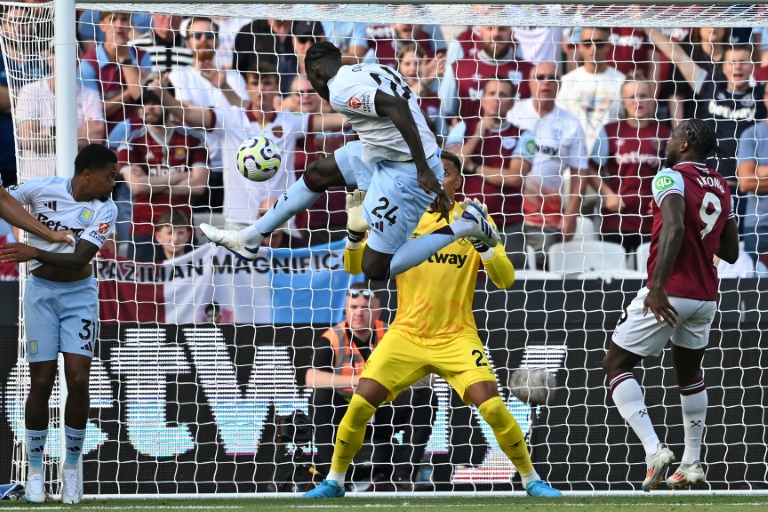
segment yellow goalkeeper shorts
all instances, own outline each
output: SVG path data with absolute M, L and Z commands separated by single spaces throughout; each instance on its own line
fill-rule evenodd
M 467 389 L 474 383 L 488 381 L 496 382 L 496 377 L 487 357 L 482 343 L 477 335 L 463 334 L 447 339 L 432 339 L 413 336 L 398 330 L 389 330 L 367 360 L 360 378 L 369 378 L 383 385 L 389 392 L 387 401 L 392 401 L 404 390 L 423 377 L 432 373 L 436 374 L 445 379 L 456 391 L 465 403 L 470 403 L 466 396 Z

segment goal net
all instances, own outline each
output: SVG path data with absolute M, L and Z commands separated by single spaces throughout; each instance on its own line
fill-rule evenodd
M 481 271 L 474 302 L 476 321 L 504 401 L 526 434 L 536 470 L 554 486 L 567 491 L 606 492 L 638 490 L 646 469 L 642 445 L 620 417 L 606 386 L 601 360 L 623 311 L 644 283 L 650 243 L 653 176 L 663 167 L 671 127 L 688 118 L 707 119 L 730 156 L 715 165 L 737 194 L 742 250 L 735 266 L 721 262 L 719 307 L 704 364 L 709 403 L 702 455 L 710 491 L 760 491 L 768 488 L 765 415 L 767 390 L 764 329 L 767 207 L 762 190 L 768 147 L 763 87 L 768 14 L 762 6 L 666 5 L 372 5 L 203 3 L 89 3 L 78 4 L 77 91 L 57 88 L 53 4 L 2 3 L 0 111 L 7 87 L 8 102 L 0 121 L 14 133 L 15 163 L 0 162 L 5 184 L 72 172 L 56 167 L 56 94 L 66 94 L 77 106 L 77 145 L 105 144 L 118 154 L 120 178 L 113 196 L 120 209 L 115 234 L 93 262 L 99 285 L 101 327 L 91 374 L 91 411 L 84 450 L 84 490 L 86 495 L 189 495 L 303 491 L 329 470 L 334 430 L 347 404 L 343 390 L 315 389 L 305 376 L 310 368 L 328 371 L 338 360 L 327 356 L 335 326 L 346 319 L 349 288 L 362 278 L 344 273 L 345 189 L 336 187 L 269 237 L 255 262 L 245 263 L 203 239 L 199 225 L 244 226 L 253 223 L 314 162 L 357 138 L 304 78 L 303 55 L 314 40 L 329 39 L 342 49 L 345 63 L 379 63 L 397 69 L 436 129 L 442 149 L 457 154 L 464 168 L 456 198 L 477 197 L 486 203 L 518 272 L 513 288 L 499 291 Z M 508 491 L 518 476 L 476 408 L 465 405 L 441 378 L 422 382 L 375 416 L 349 477 L 356 491 Z M 18 340 L 18 348 L 0 362 L 0 454 L 0 478 L 25 479 L 24 403 L 30 386 L 22 315 L 18 327 L 0 327 L 3 338 Z M 658 434 L 680 456 L 684 446 L 683 422 L 670 350 L 649 358 L 635 370 Z M 282 151 L 282 171 L 265 183 L 248 182 L 236 170 L 235 155 L 242 140 L 255 134 L 271 137 Z M 368 315 L 390 323 L 398 312 L 394 282 L 373 285 L 381 301 Z M 532 400 L 516 372 L 545 369 L 545 399 Z M 51 434 L 45 451 L 49 485 L 55 493 L 62 440 Z M 462 269 L 462 256 L 442 250 L 429 261 Z M 60 428 L 58 386 L 51 401 L 51 432 Z M 703 226 L 715 221 L 711 209 L 702 209 Z

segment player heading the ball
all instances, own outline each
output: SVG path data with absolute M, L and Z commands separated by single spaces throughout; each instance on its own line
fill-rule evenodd
M 374 64 L 342 65 L 340 50 L 328 41 L 312 44 L 305 57 L 307 76 L 313 87 L 354 129 L 360 140 L 349 143 L 330 156 L 311 163 L 302 177 L 280 196 L 276 204 L 254 224 L 242 230 L 222 230 L 206 224 L 201 224 L 201 230 L 212 241 L 247 259 L 254 259 L 263 239 L 293 216 L 309 207 L 331 186 L 356 186 L 367 193 L 364 202 L 364 216 L 371 228 L 362 264 L 363 271 L 369 279 L 382 279 L 399 274 L 425 261 L 437 251 L 460 238 L 471 236 L 480 239 L 492 248 L 498 243 L 498 234 L 475 206 L 468 207 L 459 219 L 426 236 L 409 239 L 431 202 L 436 198 L 442 217 L 448 221 L 448 199 L 440 184 L 443 178 L 439 147 L 427 116 L 419 108 L 416 97 L 400 74 L 390 67 Z M 364 233 L 352 234 L 362 240 Z
M 676 455 L 658 438 L 645 405 L 642 391 L 631 370 L 646 356 L 659 356 L 671 337 L 673 363 L 680 393 L 685 439 L 685 448 L 679 468 L 665 483 L 670 487 L 686 487 L 706 481 L 700 457 L 708 401 L 701 366 L 712 322 L 717 309 L 718 277 L 713 261 L 715 255 L 733 264 L 738 258 L 738 231 L 728 185 L 718 172 L 707 167 L 707 156 L 714 151 L 719 159 L 724 156 L 713 130 L 706 122 L 694 119 L 682 123 L 676 127 L 668 144 L 666 167 L 653 178 L 653 222 L 647 284 L 630 304 L 616 327 L 604 363 L 614 401 L 620 413 L 642 442 L 646 453 L 647 472 L 641 488 L 647 492 L 660 484 Z
M 30 232 L 29 244 L 15 243 L 0 246 L 0 263 L 29 262 L 30 275 L 26 284 L 23 306 L 26 335 L 26 349 L 31 385 L 25 408 L 25 448 L 29 466 L 26 493 L 27 502 L 43 503 L 46 499 L 43 459 L 49 424 L 49 400 L 57 373 L 58 353 L 63 353 L 68 393 L 65 411 L 66 454 L 62 472 L 64 503 L 79 503 L 82 497 L 79 465 L 90 408 L 89 393 L 90 368 L 95 346 L 98 327 L 98 288 L 90 262 L 115 228 L 117 209 L 110 196 L 114 187 L 117 168 L 117 156 L 103 145 L 91 144 L 81 150 L 75 160 L 73 178 L 55 177 L 29 180 L 8 190 L 20 204 L 31 206 L 31 215 L 45 225 L 73 233 L 75 242 L 74 248 L 65 243 L 51 243 Z

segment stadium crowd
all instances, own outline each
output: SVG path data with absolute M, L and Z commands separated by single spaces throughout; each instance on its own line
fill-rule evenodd
M 435 126 L 442 146 L 462 156 L 465 177 L 463 194 L 486 202 L 516 269 L 548 269 L 547 254 L 557 242 L 592 239 L 624 247 L 630 269 L 643 263 L 633 256 L 651 239 L 651 180 L 663 166 L 669 130 L 688 117 L 710 122 L 730 157 L 710 164 L 721 172 L 734 193 L 745 255 L 743 277 L 766 270 L 768 251 L 768 124 L 764 82 L 768 77 L 764 29 L 716 28 L 674 29 L 474 26 L 464 27 L 192 17 L 87 11 L 78 13 L 78 146 L 99 141 L 117 152 L 121 181 L 113 194 L 119 209 L 116 245 L 118 254 L 142 262 L 164 261 L 175 253 L 168 240 L 186 219 L 191 229 L 203 222 L 247 226 L 316 159 L 332 153 L 356 136 L 311 87 L 304 75 L 304 56 L 314 41 L 327 40 L 341 48 L 345 64 L 376 62 L 397 68 Z M 38 6 L 8 6 L 1 15 L 5 54 L 0 66 L 0 171 L 6 187 L 18 179 L 55 173 L 54 42 L 40 42 L 53 29 L 36 21 Z M 342 239 L 345 233 L 344 190 L 331 190 L 268 243 L 293 247 Z M 234 161 L 240 134 L 227 128 L 230 119 L 240 116 L 277 143 L 283 153 L 283 172 L 263 183 L 251 183 L 239 176 Z M 193 229 L 182 230 L 185 248 L 198 239 Z

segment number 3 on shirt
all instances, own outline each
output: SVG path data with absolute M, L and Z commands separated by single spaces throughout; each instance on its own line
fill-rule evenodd
M 701 230 L 700 235 L 702 239 L 712 231 L 722 211 L 722 208 L 720 198 L 712 192 L 707 192 L 704 197 L 699 212 L 701 220 L 705 223 L 705 227 Z M 715 208 L 711 213 L 707 213 L 710 208 Z

